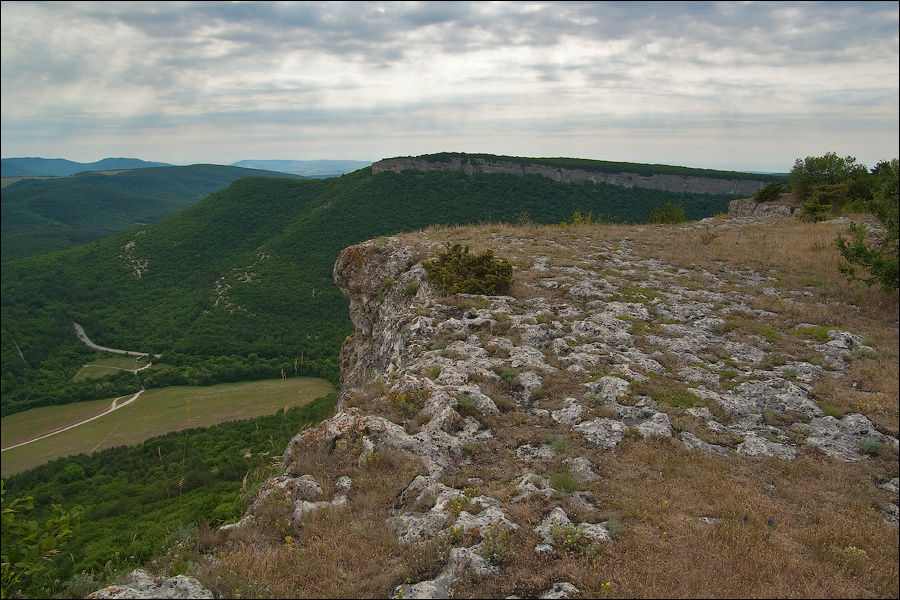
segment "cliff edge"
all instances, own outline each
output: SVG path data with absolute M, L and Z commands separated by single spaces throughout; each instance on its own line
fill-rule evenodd
M 372 174 L 388 171 L 399 172 L 407 170 L 426 171 L 456 171 L 471 175 L 477 173 L 523 175 L 538 175 L 562 183 L 605 183 L 629 188 L 638 187 L 676 192 L 689 192 L 713 194 L 730 194 L 744 196 L 751 196 L 769 182 L 760 180 L 706 177 L 661 173 L 646 175 L 624 171 L 614 173 L 564 168 L 538 163 L 525 163 L 498 159 L 452 156 L 444 161 L 432 161 L 417 157 L 405 157 L 384 159 L 372 164 Z
M 281 540 L 266 560 L 275 564 L 301 552 L 297 570 L 318 560 L 337 573 L 343 587 L 279 588 L 275 594 L 389 595 L 394 598 L 503 597 L 597 597 L 608 594 L 753 595 L 879 593 L 896 583 L 897 515 L 896 319 L 886 324 L 801 283 L 802 261 L 777 255 L 784 239 L 808 241 L 834 235 L 837 226 L 793 223 L 764 226 L 749 220 L 713 220 L 676 226 L 616 226 L 552 228 L 495 226 L 440 229 L 369 241 L 341 251 L 333 278 L 348 299 L 355 332 L 343 345 L 341 392 L 336 414 L 318 427 L 298 433 L 282 455 L 283 474 L 267 481 L 241 523 L 223 529 L 228 540 L 211 574 L 240 568 L 236 553 L 252 527 L 277 528 Z M 422 264 L 449 241 L 491 249 L 516 265 L 510 296 L 440 295 L 431 287 Z M 887 575 L 873 578 L 834 568 L 833 560 L 858 560 L 858 550 Z M 894 371 L 891 383 L 849 383 L 877 364 Z M 841 410 L 830 403 L 841 394 L 854 399 Z M 340 547 L 328 563 L 324 539 Z M 764 266 L 783 261 L 783 274 Z

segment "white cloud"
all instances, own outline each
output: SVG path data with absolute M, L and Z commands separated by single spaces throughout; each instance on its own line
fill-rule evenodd
M 832 151 L 854 155 L 867 164 L 898 154 L 898 12 L 896 3 L 257 3 L 2 3 L 2 139 L 4 156 L 66 154 L 67 159 L 90 160 L 118 152 L 169 162 L 229 162 L 254 155 L 276 158 L 369 158 L 449 149 L 510 154 L 563 155 L 734 168 L 787 170 L 797 156 Z

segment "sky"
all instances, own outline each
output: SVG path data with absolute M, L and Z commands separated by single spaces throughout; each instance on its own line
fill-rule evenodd
M 868 165 L 899 156 L 900 73 L 898 3 L 688 2 L 298 2 L 78 2 L 2 2 L 0 141 L 3 157 L 39 156 L 89 162 L 106 157 L 133 157 L 176 164 L 229 163 L 244 159 L 343 159 L 364 160 L 447 151 L 530 156 L 560 156 L 742 170 L 788 172 L 796 159 L 833 151 Z

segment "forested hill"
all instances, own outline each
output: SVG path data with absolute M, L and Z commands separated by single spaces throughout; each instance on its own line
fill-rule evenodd
M 646 164 L 571 158 L 529 158 L 484 154 L 440 153 L 413 157 L 400 157 L 381 160 L 373 164 L 373 173 L 388 171 L 400 172 L 407 170 L 430 171 L 459 171 L 467 174 L 482 173 L 525 175 L 538 175 L 560 182 L 581 182 L 606 183 L 629 187 L 633 186 L 667 191 L 724 194 L 750 196 L 771 181 L 786 181 L 786 176 L 774 174 L 769 175 L 655 164 Z
M 574 211 L 611 221 L 642 222 L 663 203 L 683 204 L 690 220 L 726 211 L 729 196 L 677 193 L 590 183 L 559 183 L 540 176 L 447 172 L 384 172 L 375 174 L 368 168 L 333 179 L 311 180 L 248 178 L 239 180 L 184 211 L 148 225 L 58 253 L 8 261 L 2 269 L 2 404 L 26 407 L 52 396 L 57 403 L 75 398 L 56 389 L 66 384 L 66 370 L 80 367 L 79 347 L 71 328 L 72 320 L 82 324 L 96 344 L 165 353 L 164 362 L 238 375 L 233 362 L 211 360 L 199 366 L 188 357 L 217 356 L 304 358 L 307 374 L 337 378 L 339 345 L 351 330 L 346 301 L 332 282 L 332 269 L 339 250 L 359 241 L 436 224 L 466 224 L 492 221 L 554 223 L 572 219 Z M 176 382 L 210 382 L 185 366 Z
M 165 216 L 182 210 L 240 178 L 253 176 L 294 177 L 299 176 L 260 170 L 218 165 L 194 165 L 182 167 L 168 166 L 105 172 L 86 172 L 71 176 L 47 179 L 25 179 L 2 188 L 2 260 L 7 260 L 59 250 L 130 229 L 138 224 L 154 222 Z
M 132 169 L 167 166 L 171 166 L 167 163 L 150 162 L 134 158 L 106 158 L 90 163 L 81 163 L 63 159 L 48 159 L 36 157 L 27 157 L 23 158 L 5 158 L 0 161 L 0 169 L 3 177 L 44 176 L 67 176 L 86 171 Z

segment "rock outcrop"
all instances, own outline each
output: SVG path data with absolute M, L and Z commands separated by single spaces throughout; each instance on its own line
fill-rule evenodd
M 113 585 L 87 595 L 87 599 L 213 599 L 213 594 L 196 579 L 182 575 L 169 578 L 163 577 L 153 577 L 143 570 L 139 569 L 131 572 L 121 585 Z
M 385 159 L 372 164 L 372 174 L 388 171 L 399 172 L 408 170 L 425 171 L 457 171 L 470 175 L 475 173 L 525 175 L 539 175 L 562 183 L 585 182 L 604 183 L 626 187 L 637 187 L 677 192 L 690 192 L 714 194 L 752 195 L 769 182 L 758 180 L 722 178 L 661 174 L 645 175 L 627 172 L 612 173 L 562 168 L 536 163 L 523 164 L 516 162 L 468 157 L 452 157 L 446 161 L 431 161 L 416 157 Z
M 263 497 L 275 494 L 290 503 L 298 520 L 311 511 L 345 504 L 355 494 L 348 477 L 338 478 L 331 500 L 304 470 L 303 451 L 309 448 L 354 448 L 353 468 L 362 467 L 385 450 L 416 456 L 424 468 L 404 488 L 385 521 L 402 545 L 435 539 L 464 540 L 450 550 L 446 565 L 435 578 L 397 586 L 392 597 L 447 598 L 459 577 L 486 577 L 502 568 L 493 561 L 503 532 L 529 531 L 538 555 L 552 555 L 563 545 L 615 544 L 615 524 L 597 517 L 597 499 L 584 485 L 598 479 L 600 454 L 614 451 L 627 438 L 661 440 L 698 452 L 791 460 L 807 445 L 843 461 L 865 460 L 865 448 L 886 444 L 897 448 L 897 439 L 881 432 L 863 415 L 825 416 L 811 393 L 818 377 L 840 374 L 850 354 L 873 351 L 859 335 L 836 329 L 827 331 L 828 341 L 804 336 L 805 324 L 796 326 L 803 353 L 772 360 L 770 341 L 757 330 L 728 336 L 729 326 L 775 315 L 754 307 L 748 287 L 764 295 L 779 296 L 771 277 L 747 270 L 691 273 L 654 258 L 641 257 L 626 238 L 595 245 L 574 263 L 534 254 L 516 273 L 525 292 L 512 296 L 439 296 L 429 284 L 421 262 L 443 246 L 432 240 L 409 243 L 395 237 L 360 243 L 341 252 L 334 269 L 334 279 L 348 299 L 355 331 L 342 348 L 341 392 L 337 413 L 316 428 L 301 432 L 290 442 L 283 456 L 284 475 L 268 482 L 244 519 L 250 519 Z M 492 442 L 494 471 L 509 495 L 479 492 L 482 478 L 470 476 L 459 484 L 475 448 Z M 493 428 L 502 415 L 514 415 L 515 427 L 537 426 L 558 433 L 498 440 Z M 553 499 L 555 504 L 530 523 L 516 522 L 512 506 Z M 544 597 L 564 597 L 572 592 L 570 583 L 558 583 Z M 490 243 L 499 250 L 517 247 L 519 240 L 499 236 Z M 550 242 L 564 256 L 577 241 L 570 235 L 567 242 Z M 570 451 L 559 432 L 579 441 L 581 451 Z M 382 414 L 366 409 L 374 402 L 391 410 Z M 702 285 L 690 285 L 691 277 L 702 278 Z
M 742 198 L 733 200 L 729 204 L 728 215 L 738 217 L 753 217 L 757 218 L 762 217 L 787 217 L 794 216 L 801 208 L 798 202 L 785 201 L 767 202 L 758 202 L 751 198 Z

